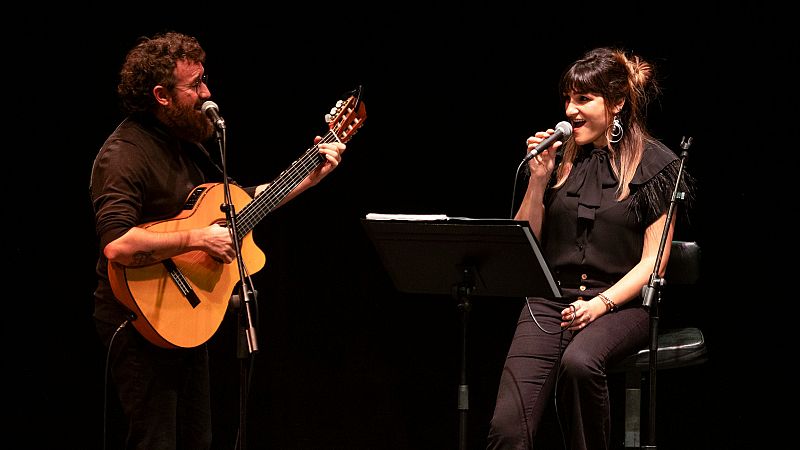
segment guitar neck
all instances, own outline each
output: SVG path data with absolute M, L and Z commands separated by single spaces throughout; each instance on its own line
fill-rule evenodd
M 319 153 L 319 145 L 315 144 L 296 160 L 274 180 L 270 183 L 267 189 L 257 196 L 238 213 L 237 218 L 238 231 L 240 237 L 245 235 L 253 229 L 263 218 L 277 207 L 293 189 L 303 181 L 308 175 L 325 161 L 325 156 Z M 330 130 L 318 143 L 327 143 L 336 141 L 338 137 Z

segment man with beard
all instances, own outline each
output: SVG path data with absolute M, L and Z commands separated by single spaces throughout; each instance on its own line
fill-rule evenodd
M 205 52 L 195 38 L 179 33 L 169 32 L 140 40 L 128 53 L 121 69 L 118 92 L 126 117 L 106 140 L 97 155 L 92 168 L 90 187 L 100 251 L 96 268 L 98 283 L 94 295 L 94 319 L 99 335 L 107 347 L 111 373 L 127 422 L 126 449 L 169 450 L 201 450 L 211 448 L 210 387 L 208 353 L 205 343 L 192 347 L 165 348 L 152 342 L 128 324 L 135 319 L 142 320 L 115 298 L 108 270 L 109 262 L 132 268 L 147 266 L 185 253 L 202 251 L 215 260 L 228 264 L 236 259 L 236 250 L 229 227 L 219 224 L 169 231 L 152 231 L 138 225 L 177 216 L 186 204 L 189 193 L 209 179 L 222 180 L 222 173 L 202 145 L 214 135 L 214 126 L 201 108 L 211 96 L 204 72 Z M 281 205 L 318 182 L 338 166 L 345 146 L 342 142 L 321 143 L 318 135 L 314 141 L 325 161 L 315 168 L 282 199 Z M 269 186 L 265 184 L 243 190 L 255 198 Z

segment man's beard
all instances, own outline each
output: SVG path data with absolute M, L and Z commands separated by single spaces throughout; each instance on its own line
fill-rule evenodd
M 202 143 L 211 138 L 214 132 L 214 127 L 201 111 L 194 109 L 193 105 L 185 106 L 174 100 L 164 111 L 165 121 L 175 135 L 181 139 L 191 142 L 198 143 Z

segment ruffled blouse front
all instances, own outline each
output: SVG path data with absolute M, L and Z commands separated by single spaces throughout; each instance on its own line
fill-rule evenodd
M 568 179 L 561 188 L 550 191 L 545 201 L 545 218 L 542 231 L 542 243 L 547 260 L 563 287 L 584 285 L 592 280 L 607 286 L 620 278 L 640 260 L 643 246 L 643 236 L 646 228 L 668 208 L 674 184 L 678 158 L 669 148 L 656 141 L 648 141 L 641 162 L 629 186 L 632 194 L 622 202 L 617 200 L 618 181 L 612 169 L 612 161 L 606 148 L 596 149 L 586 146 L 577 155 Z
M 606 148 L 592 149 L 588 157 L 582 159 L 575 164 L 565 187 L 568 195 L 576 197 L 578 206 L 577 217 L 594 221 L 596 210 L 600 207 L 603 195 L 603 190 L 617 185 L 618 181 L 614 175 L 609 163 L 608 153 Z

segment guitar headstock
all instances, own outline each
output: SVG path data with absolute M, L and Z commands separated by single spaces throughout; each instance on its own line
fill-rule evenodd
M 329 128 L 337 137 L 342 142 L 347 142 L 362 125 L 366 117 L 366 112 L 364 103 L 360 100 L 361 88 L 360 86 L 354 93 L 344 100 L 339 100 L 329 113 L 325 115 L 325 121 L 329 124 Z

